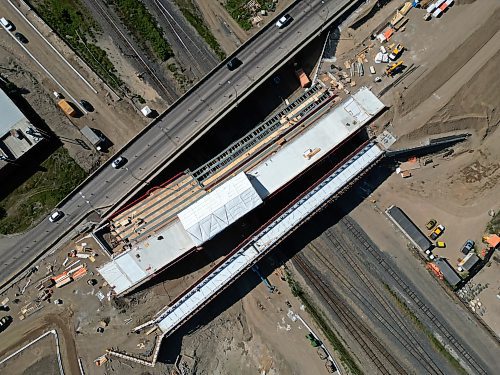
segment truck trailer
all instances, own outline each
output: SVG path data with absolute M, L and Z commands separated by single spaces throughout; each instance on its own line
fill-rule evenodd
M 57 102 L 58 106 L 64 111 L 67 116 L 74 117 L 76 114 L 76 112 L 69 102 L 64 99 L 62 99 Z
M 81 132 L 94 147 L 99 151 L 101 151 L 104 145 L 105 141 L 106 141 L 104 137 L 100 135 L 95 131 L 91 128 L 87 126 L 86 126 L 80 130 Z

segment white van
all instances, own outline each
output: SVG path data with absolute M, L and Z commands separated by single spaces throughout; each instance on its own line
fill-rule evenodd
M 1 19 L 0 17 L 0 22 L 4 28 L 8 30 L 8 31 L 12 31 L 14 30 L 14 26 L 10 21 L 3 17 Z

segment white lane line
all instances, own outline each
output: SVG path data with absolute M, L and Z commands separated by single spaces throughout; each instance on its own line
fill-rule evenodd
M 27 18 L 10 0 L 7 0 L 9 3 L 16 11 L 35 31 L 52 49 L 65 63 L 65 64 L 69 66 L 88 87 L 96 94 L 98 93 L 92 85 L 73 67 L 61 54 L 39 31 Z
M 85 116 L 88 113 L 79 103 L 57 80 L 32 54 L 16 37 L 2 25 L 4 29 L 21 48 L 40 66 L 44 71 L 59 87 L 65 94 L 68 97 L 73 101 L 73 104 L 77 106 L 82 112 Z

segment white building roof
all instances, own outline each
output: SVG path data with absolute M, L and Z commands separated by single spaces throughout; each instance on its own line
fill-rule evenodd
M 332 150 L 352 134 L 358 130 L 385 107 L 383 103 L 367 88 L 362 88 L 355 94 L 346 100 L 339 106 L 327 114 L 308 129 L 301 136 L 286 144 L 275 154 L 265 160 L 247 173 L 259 181 L 255 185 L 264 191 L 261 195 L 272 194 L 289 181 L 312 165 Z
M 135 246 L 129 251 L 123 253 L 117 256 L 110 262 L 105 264 L 98 269 L 99 272 L 118 295 L 124 292 L 179 258 L 195 247 L 195 245 L 182 226 L 180 222 L 177 220 L 164 228 L 159 234 L 146 240 Z
M 244 172 L 241 172 L 178 214 L 178 218 L 194 243 L 200 245 L 210 239 L 230 225 L 262 203 L 262 200 Z

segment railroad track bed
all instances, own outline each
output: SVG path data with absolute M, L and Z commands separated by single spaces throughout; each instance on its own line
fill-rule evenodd
M 322 300 L 333 314 L 335 323 L 341 323 L 373 365 L 384 373 L 409 373 L 444 374 L 456 371 L 445 358 L 437 352 L 423 332 L 412 322 L 410 317 L 404 315 L 397 303 L 374 271 L 373 259 L 365 260 L 373 254 L 366 254 L 366 246 L 373 246 L 366 239 L 366 235 L 355 226 L 350 218 L 340 220 L 340 223 L 324 232 L 322 236 L 308 244 L 305 250 L 293 258 L 293 263 L 316 295 Z M 369 330 L 369 337 L 364 333 Z

